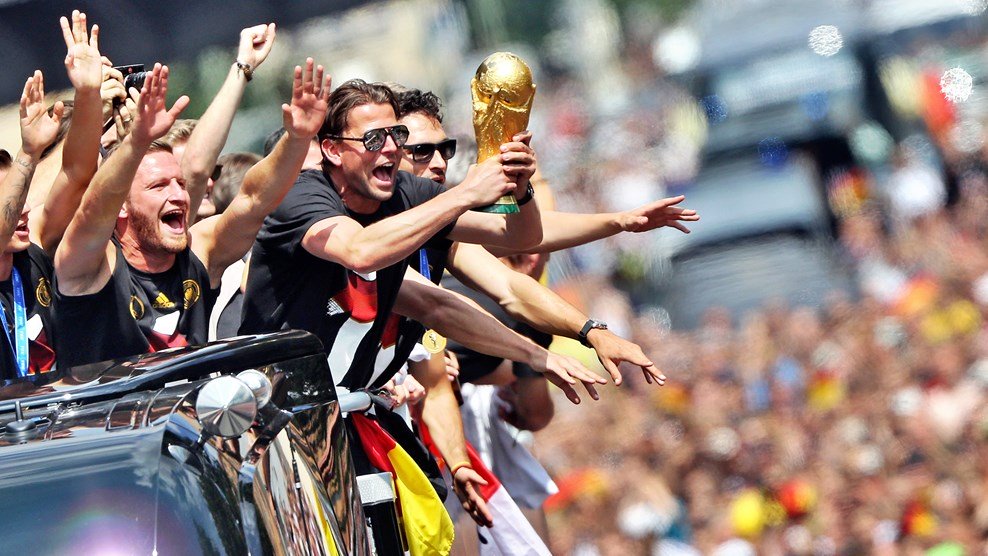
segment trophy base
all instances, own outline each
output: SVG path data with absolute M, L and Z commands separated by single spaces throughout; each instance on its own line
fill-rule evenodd
M 520 209 L 514 196 L 510 195 L 507 195 L 500 198 L 493 204 L 473 209 L 474 211 L 497 214 L 514 214 L 520 212 Z

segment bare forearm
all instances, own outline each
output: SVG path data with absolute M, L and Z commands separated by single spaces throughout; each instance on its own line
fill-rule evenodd
M 529 202 L 519 207 L 520 211 L 507 217 L 504 239 L 504 245 L 519 252 L 528 251 L 542 242 L 544 238 L 542 219 L 537 202 Z
M 510 301 L 502 306 L 507 313 L 515 319 L 522 321 L 545 333 L 573 338 L 575 339 L 588 317 L 551 290 L 529 276 L 519 272 L 511 271 L 509 287 L 512 294 Z
M 232 65 L 223 84 L 212 102 L 198 122 L 188 142 L 182 161 L 183 176 L 186 178 L 192 206 L 189 214 L 195 215 L 204 194 L 208 179 L 227 140 L 232 123 L 246 87 L 246 80 L 242 72 Z
M 551 211 L 546 211 L 541 214 L 542 232 L 542 242 L 532 248 L 526 250 L 510 249 L 494 246 L 487 246 L 490 251 L 497 256 L 504 256 L 521 252 L 536 253 L 548 253 L 581 245 L 612 236 L 622 231 L 617 213 L 580 214 Z
M 262 218 L 274 210 L 298 178 L 311 139 L 291 137 L 286 133 L 276 145 L 271 154 L 252 167 L 245 176 L 238 196 L 250 200 L 251 210 Z
M 361 272 L 370 272 L 389 266 L 406 258 L 418 249 L 468 208 L 454 192 L 448 191 L 439 195 L 430 201 L 394 216 L 379 221 L 355 233 L 348 247 L 350 261 L 348 267 Z
M 426 389 L 426 396 L 422 404 L 422 419 L 428 429 L 433 441 L 448 465 L 452 466 L 464 461 L 469 461 L 463 431 L 462 420 L 457 402 L 450 382 L 446 379 L 445 366 L 442 356 L 436 355 L 432 359 L 412 364 L 411 369 L 412 373 Z M 437 380 L 430 378 L 439 376 Z
M 102 113 L 102 102 L 98 91 L 76 90 L 73 117 L 63 145 L 61 167 L 46 195 L 37 226 L 36 235 L 46 252 L 53 253 L 61 239 L 97 169 Z
M 22 212 L 31 180 L 37 163 L 38 162 L 21 151 L 14 159 L 12 166 L 0 185 L 0 206 L 2 210 L 0 214 L 0 239 L 5 245 L 10 240 Z
M 442 290 L 442 295 L 433 296 L 428 302 L 430 309 L 421 317 L 420 322 L 474 351 L 510 360 L 529 363 L 535 361 L 544 350 L 529 340 L 512 331 L 491 315 L 471 301 L 456 294 Z
M 143 156 L 147 149 L 147 145 L 137 145 L 130 135 L 123 140 L 117 149 L 98 170 L 90 186 L 84 193 L 80 206 L 73 219 L 78 222 L 76 236 L 80 238 L 84 236 L 98 246 L 103 244 L 111 237 L 120 209 L 130 190 L 130 186 L 139 166 Z
M 62 172 L 72 186 L 86 188 L 96 171 L 102 125 L 102 101 L 98 88 L 93 90 L 76 90 L 74 98 L 74 106 L 71 123 L 65 138 L 62 155 Z

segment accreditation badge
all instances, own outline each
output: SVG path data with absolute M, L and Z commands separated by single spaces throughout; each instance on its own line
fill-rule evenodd
M 438 354 L 444 352 L 446 345 L 446 338 L 438 333 L 434 330 L 431 329 L 426 331 L 422 338 L 421 342 L 425 349 L 431 354 Z

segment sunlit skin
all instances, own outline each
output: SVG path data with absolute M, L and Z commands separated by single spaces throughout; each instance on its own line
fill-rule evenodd
M 376 211 L 382 202 L 390 199 L 394 191 L 394 183 L 402 153 L 392 138 L 388 136 L 382 149 L 376 152 L 368 151 L 360 141 L 323 140 L 321 146 L 331 165 L 329 173 L 344 202 L 349 209 L 358 213 L 370 214 Z M 367 130 L 397 125 L 398 121 L 390 104 L 365 104 L 355 108 L 349 113 L 348 126 L 341 134 L 346 137 L 362 137 Z
M 216 214 L 216 208 L 211 199 L 210 195 L 214 186 L 214 182 L 211 177 L 207 179 L 207 183 L 204 195 L 197 212 L 196 219 L 198 221 Z M 179 165 L 181 165 L 185 150 L 187 146 L 187 141 L 183 141 L 176 144 L 172 145 L 172 153 L 176 159 Z
M 178 161 L 171 153 L 157 151 L 148 154 L 143 158 L 132 183 L 130 192 L 117 220 L 116 232 L 128 262 L 139 269 L 148 272 L 161 272 L 171 267 L 177 254 L 188 246 L 188 232 L 186 221 L 190 200 Z
M 435 119 L 420 113 L 410 113 L 403 117 L 400 122 L 409 128 L 409 137 L 406 144 L 411 145 L 423 143 L 440 143 L 448 138 L 441 124 Z M 430 160 L 423 162 L 415 162 L 409 154 L 402 150 L 399 169 L 414 175 L 430 179 L 440 184 L 445 184 L 446 179 L 447 163 L 436 149 Z

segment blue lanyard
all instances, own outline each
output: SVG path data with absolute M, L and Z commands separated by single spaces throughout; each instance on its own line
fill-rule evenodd
M 28 377 L 28 343 L 26 325 L 26 307 L 21 277 L 16 267 L 12 267 L 11 272 L 14 300 L 14 305 L 15 339 L 10 338 L 9 327 L 5 312 L 0 307 L 0 320 L 9 343 L 14 352 L 18 371 L 18 377 Z
M 431 281 L 431 274 L 429 266 L 425 248 L 421 248 L 419 251 L 420 259 L 420 272 L 427 280 Z

